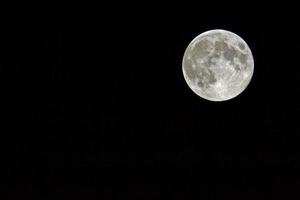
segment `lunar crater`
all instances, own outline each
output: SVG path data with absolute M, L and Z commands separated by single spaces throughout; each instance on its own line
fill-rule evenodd
M 244 50 L 245 49 L 245 45 L 243 43 L 239 42 L 238 45 L 238 47 L 242 50 Z

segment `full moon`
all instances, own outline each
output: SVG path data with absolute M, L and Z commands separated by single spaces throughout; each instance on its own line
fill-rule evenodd
M 254 61 L 252 53 L 248 45 L 241 37 L 234 33 L 229 31 L 218 29 L 203 32 L 192 40 L 186 49 L 183 58 L 182 67 L 185 80 L 192 91 L 202 98 L 212 101 L 225 101 L 234 98 L 244 91 L 250 82 L 254 71 Z

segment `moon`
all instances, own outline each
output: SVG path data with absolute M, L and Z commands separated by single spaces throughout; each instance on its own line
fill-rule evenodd
M 182 66 L 184 78 L 191 90 L 199 96 L 207 100 L 214 101 L 225 101 L 234 98 L 243 92 L 249 84 L 253 75 L 254 69 L 254 61 L 252 53 L 248 45 L 241 37 L 234 33 L 226 30 L 218 29 L 203 32 L 192 40 L 186 49 L 183 57 Z

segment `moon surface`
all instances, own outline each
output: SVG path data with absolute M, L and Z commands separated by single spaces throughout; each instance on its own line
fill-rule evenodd
M 182 67 L 185 80 L 192 91 L 202 98 L 212 101 L 225 101 L 234 98 L 244 91 L 250 82 L 254 71 L 254 61 L 252 53 L 248 45 L 241 37 L 234 33 L 229 31 L 218 29 L 203 32 L 192 40 L 186 49 L 183 58 Z

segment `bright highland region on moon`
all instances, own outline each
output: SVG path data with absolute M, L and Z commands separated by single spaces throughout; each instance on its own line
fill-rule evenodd
M 217 29 L 202 33 L 193 40 L 188 46 L 184 54 L 182 66 L 184 77 L 188 85 L 196 94 L 205 99 L 213 101 L 223 101 L 231 99 L 243 92 L 248 85 L 252 77 L 254 69 L 254 60 L 250 49 L 244 40 L 234 33 L 223 30 Z

